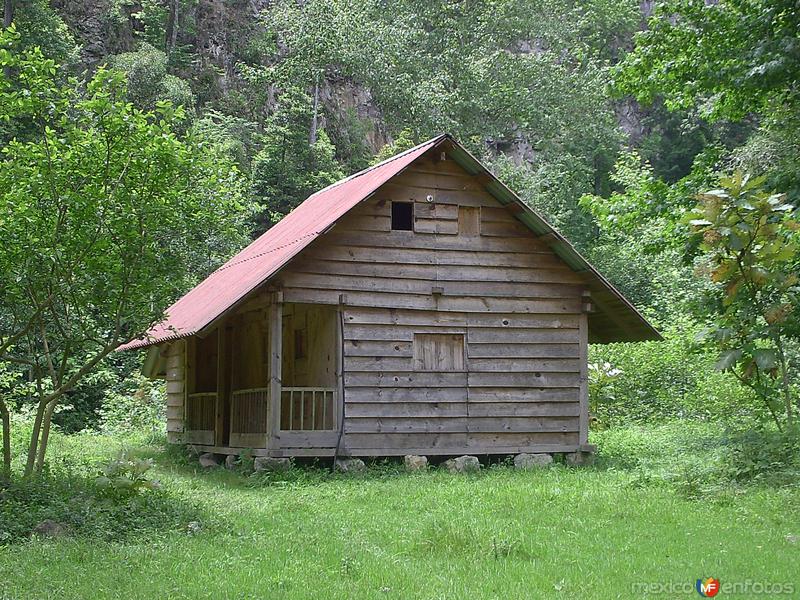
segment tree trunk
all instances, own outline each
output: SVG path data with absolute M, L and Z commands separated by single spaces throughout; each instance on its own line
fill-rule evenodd
M 167 56 L 170 56 L 175 47 L 177 38 L 178 26 L 178 20 L 179 0 L 170 0 L 170 7 L 169 14 L 166 26 L 165 39 L 165 48 Z
M 10 413 L 6 405 L 4 400 L 0 397 L 0 416 L 2 420 L 3 452 L 3 465 L 0 477 L 9 480 L 11 476 L 11 450 L 10 427 Z
M 4 0 L 3 28 L 6 29 L 10 26 L 13 20 L 14 7 L 13 6 L 13 0 Z
M 315 84 L 314 92 L 313 111 L 312 123 L 309 134 L 309 145 L 314 145 L 317 140 L 318 118 L 319 89 L 319 76 L 317 76 L 317 80 Z
M 43 419 L 41 438 L 39 442 L 35 466 L 35 471 L 38 475 L 41 473 L 44 463 L 49 437 L 50 428 L 55 407 L 57 403 L 57 399 L 53 399 L 46 407 Z
M 41 400 L 38 407 L 30 440 L 26 464 L 24 472 L 24 477 L 27 478 L 31 476 L 34 469 L 43 416 L 44 415 L 45 405 Z
M 787 421 L 787 430 L 793 429 L 794 418 L 793 401 L 791 392 L 791 388 L 789 380 L 786 356 L 785 355 L 782 342 L 779 337 L 774 339 L 777 347 L 781 373 L 781 381 Z

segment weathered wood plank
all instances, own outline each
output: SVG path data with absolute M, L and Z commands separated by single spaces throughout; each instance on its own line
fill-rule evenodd
M 415 233 L 439 234 L 446 235 L 458 235 L 458 222 L 450 220 L 443 220 L 435 218 L 431 219 L 418 217 L 415 215 L 414 228 Z
M 474 406 L 478 403 L 502 403 L 509 404 L 537 402 L 560 402 L 577 404 L 579 400 L 579 391 L 577 386 L 571 385 L 558 387 L 517 388 L 511 387 L 481 387 L 475 386 L 470 389 L 470 407 Z
M 477 433 L 498 433 L 502 434 L 511 433 L 558 432 L 577 432 L 579 428 L 579 421 L 578 417 L 481 417 L 471 415 L 467 424 L 470 435 Z
M 577 430 L 576 432 L 542 432 L 520 433 L 469 433 L 468 438 L 468 444 L 474 448 L 486 448 L 490 453 L 492 448 L 507 446 L 531 446 L 556 445 L 577 447 L 579 443 Z
M 376 262 L 384 251 L 376 249 L 371 254 L 374 262 L 360 262 L 349 260 L 328 260 L 324 258 L 308 258 L 294 263 L 288 272 L 297 273 L 336 276 L 340 278 L 361 277 L 384 278 L 447 282 L 500 282 L 508 284 L 525 284 L 538 283 L 555 285 L 554 289 L 561 289 L 565 283 L 571 286 L 568 290 L 572 294 L 579 294 L 584 284 L 575 281 L 565 282 L 563 275 L 567 272 L 566 268 L 550 257 L 543 261 L 537 260 L 538 265 L 525 268 L 519 267 L 475 266 L 435 264 L 436 254 L 427 253 L 430 260 L 430 264 L 418 264 L 408 263 L 400 255 L 397 262 Z M 492 286 L 484 285 L 486 289 Z
M 374 247 L 364 246 L 347 246 L 331 244 L 319 244 L 308 248 L 289 269 L 293 269 L 296 264 L 303 264 L 307 261 L 326 260 L 385 264 L 421 265 L 457 265 L 473 267 L 528 268 L 560 268 L 567 269 L 559 258 L 548 249 L 534 250 L 520 252 L 486 251 L 439 249 L 434 253 L 430 252 L 431 248 L 383 247 L 376 253 Z
M 537 270 L 532 283 L 510 283 L 503 281 L 453 281 L 410 279 L 372 276 L 356 277 L 298 272 L 285 273 L 282 279 L 285 287 L 307 288 L 322 290 L 326 289 L 344 291 L 371 291 L 401 294 L 430 295 L 433 286 L 443 288 L 445 296 L 458 296 L 514 298 L 570 299 L 579 304 L 582 287 L 576 284 L 554 283 L 544 283 L 536 280 L 543 279 L 558 280 L 558 273 Z
M 365 417 L 379 418 L 396 417 L 417 418 L 440 417 L 550 417 L 578 417 L 580 409 L 578 401 L 564 402 L 479 402 L 466 404 L 463 399 L 459 401 L 397 401 L 365 402 L 348 400 L 347 409 L 348 418 Z
M 462 388 L 466 386 L 468 375 L 464 372 L 443 373 L 431 372 L 399 372 L 395 373 L 387 372 L 367 372 L 345 371 L 345 385 L 355 387 L 458 387 Z
M 405 434 L 440 433 L 458 433 L 466 431 L 470 434 L 477 433 L 497 434 L 518 433 L 578 432 L 578 417 L 472 417 L 467 418 L 453 417 L 388 417 L 384 416 L 376 417 L 352 418 L 348 415 L 345 433 Z
M 348 248 L 353 247 L 383 248 L 390 247 L 479 252 L 528 253 L 547 253 L 547 247 L 533 237 L 517 237 L 505 239 L 496 237 L 481 236 L 475 237 L 443 236 L 405 231 L 392 231 L 388 233 L 365 232 L 334 228 L 324 238 L 327 244 Z
M 481 359 L 469 358 L 469 372 L 495 372 L 499 371 L 506 372 L 580 372 L 580 359 L 576 358 L 561 358 L 539 359 L 523 358 Z
M 502 329 L 487 327 L 469 327 L 468 332 L 468 340 L 470 344 L 493 343 L 525 343 L 529 344 L 552 343 L 566 343 L 577 344 L 579 340 L 578 330 L 574 329 L 540 328 L 506 328 Z
M 485 221 L 481 223 L 481 235 L 488 236 L 501 237 L 505 239 L 517 237 L 527 238 L 534 235 L 528 227 L 519 221 L 512 222 L 504 221 Z
M 414 433 L 410 434 L 394 433 L 345 433 L 345 445 L 351 452 L 371 448 L 378 450 L 385 450 L 411 448 L 428 448 L 428 453 L 449 448 L 467 446 L 467 433 Z
M 378 215 L 370 215 L 352 214 L 344 217 L 336 225 L 337 229 L 355 231 L 362 231 L 385 232 L 390 231 L 391 220 L 390 216 Z
M 488 359 L 477 359 L 470 357 L 468 364 L 469 372 L 569 372 L 580 373 L 579 358 L 523 359 L 516 358 Z M 349 371 L 362 371 L 377 370 L 398 372 L 413 371 L 414 367 L 413 359 L 409 357 L 376 356 L 374 357 L 346 357 L 345 369 Z
M 351 403 L 367 402 L 372 403 L 430 402 L 434 403 L 441 402 L 466 403 L 467 395 L 465 388 L 459 386 L 455 387 L 421 387 L 352 387 L 347 390 L 347 405 L 349 410 Z
M 468 175 L 435 174 L 418 172 L 412 170 L 408 170 L 393 178 L 392 184 L 411 187 L 419 187 L 432 189 L 438 192 L 442 190 L 461 191 L 482 191 L 483 187 L 475 178 Z
M 362 306 L 462 312 L 512 312 L 532 314 L 578 314 L 580 307 L 580 298 L 559 299 L 472 297 L 430 296 L 381 292 L 347 291 L 347 306 Z M 291 302 L 329 304 L 333 305 L 338 303 L 339 291 L 296 287 L 285 287 L 284 292 L 286 301 Z
M 432 311 L 395 309 L 364 307 L 349 307 L 346 312 L 345 323 L 362 325 L 373 324 L 383 324 L 416 326 L 475 327 L 492 327 L 501 330 L 506 328 L 551 329 L 578 329 L 580 315 L 540 315 L 505 313 L 465 313 L 449 312 L 445 313 Z
M 561 416 L 578 417 L 580 409 L 578 402 L 470 402 L 468 411 L 470 417 L 544 417 Z
M 579 373 L 563 373 L 547 372 L 525 373 L 497 372 L 469 373 L 469 386 L 502 387 L 579 387 Z
M 444 190 L 422 185 L 405 185 L 392 182 L 383 185 L 375 194 L 373 202 L 377 204 L 393 199 L 402 200 L 412 200 L 420 202 L 424 202 L 429 195 L 434 197 L 434 202 L 438 205 L 448 205 L 478 207 L 499 207 L 503 206 L 487 192 L 478 189 L 462 190 Z
M 580 390 L 579 394 L 580 400 L 580 432 L 579 441 L 582 445 L 588 443 L 589 416 L 588 377 L 588 314 L 584 312 L 581 316 L 580 331 Z
M 446 433 L 463 433 L 467 431 L 467 417 L 437 417 L 419 418 L 369 417 L 361 418 L 348 415 L 346 419 L 345 434 L 356 434 L 360 433 L 367 434 L 373 433 L 380 434 L 394 434 L 399 433 L 408 434 L 431 433 L 435 434 Z
M 540 344 L 532 343 L 475 343 L 467 345 L 470 358 L 551 358 L 574 357 L 579 355 L 579 348 L 577 343 L 544 343 Z
M 467 417 L 467 404 L 463 400 L 459 402 L 427 402 L 423 401 L 409 402 L 352 402 L 348 400 L 347 409 L 347 419 L 354 419 L 359 417 L 376 418 L 397 417 L 416 418 L 449 417 Z
M 411 341 L 402 342 L 389 340 L 379 341 L 357 340 L 350 340 L 345 343 L 345 356 L 362 356 L 366 357 L 371 356 L 381 356 L 390 357 L 395 356 L 412 357 L 412 346 Z

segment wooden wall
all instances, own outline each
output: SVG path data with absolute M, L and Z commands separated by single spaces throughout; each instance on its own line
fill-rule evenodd
M 579 444 L 583 324 L 581 279 L 454 162 L 418 162 L 354 210 L 286 267 L 280 277 L 285 302 L 337 304 L 344 293 L 344 324 L 346 409 L 345 448 L 354 455 L 418 453 L 502 452 L 574 450 Z M 465 341 L 465 369 L 440 372 L 415 370 L 413 343 L 415 333 L 463 334 Z M 415 232 L 390 230 L 391 201 L 415 201 Z
M 183 441 L 182 435 L 184 431 L 184 403 L 185 381 L 185 340 L 179 340 L 165 345 L 161 350 L 164 354 L 166 359 L 167 424 L 167 438 L 170 443 L 179 443 Z

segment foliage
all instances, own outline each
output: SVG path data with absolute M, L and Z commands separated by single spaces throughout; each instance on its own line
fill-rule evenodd
M 153 484 L 134 483 L 126 487 L 119 485 L 105 485 L 90 476 L 91 465 L 66 461 L 49 469 L 35 480 L 17 480 L 0 490 L 0 546 L 25 542 L 35 535 L 35 529 L 47 520 L 61 525 L 63 535 L 98 541 L 120 541 L 141 536 L 148 537 L 159 532 L 185 530 L 188 523 L 204 519 L 202 511 L 195 505 L 190 504 L 164 489 L 148 489 L 148 493 L 131 493 L 131 489 Z
M 268 119 L 263 137 L 262 148 L 252 159 L 252 193 L 274 215 L 273 220 L 279 219 L 316 191 L 342 178 L 343 174 L 335 160 L 335 150 L 325 132 L 321 130 L 315 143 L 309 144 L 307 129 L 298 127 L 298 122 L 307 123 L 311 121 L 306 104 L 301 98 L 283 95 L 281 109 Z
M 746 487 L 759 486 L 796 487 L 800 481 L 800 438 L 796 431 L 782 433 L 770 428 L 745 428 L 741 423 L 725 426 L 715 423 L 693 423 L 682 420 L 653 425 L 628 426 L 592 433 L 593 442 L 599 445 L 598 467 L 605 469 L 623 469 L 633 476 L 632 482 L 638 486 L 665 485 L 688 498 L 722 502 L 733 493 L 741 494 Z
M 615 378 L 623 374 L 623 371 L 613 366 L 608 362 L 600 363 L 588 363 L 589 411 L 591 420 L 590 424 L 593 429 L 602 428 L 604 424 L 595 417 L 600 406 L 606 403 L 613 403 L 615 400 L 612 384 Z
M 731 375 L 713 370 L 716 354 L 698 349 L 695 339 L 698 326 L 685 319 L 683 323 L 670 325 L 664 332 L 665 341 L 596 345 L 590 346 L 590 363 L 608 363 L 622 372 L 604 384 L 602 402 L 597 402 L 595 415 L 605 428 L 635 423 L 656 423 L 675 418 L 723 423 L 731 423 L 764 418 L 764 408 L 749 390 L 742 388 Z
M 152 113 L 141 111 L 125 101 L 125 75 L 100 68 L 83 87 L 75 81 L 61 83 L 56 64 L 37 49 L 20 52 L 14 28 L 0 33 L 0 120 L 27 119 L 36 133 L 26 140 L 13 140 L 3 147 L 0 162 L 0 258 L 3 276 L 0 288 L 0 357 L 29 369 L 36 384 L 38 411 L 28 468 L 29 472 L 39 447 L 38 467 L 42 465 L 51 415 L 64 394 L 122 342 L 161 319 L 163 308 L 199 276 L 209 271 L 244 240 L 240 226 L 250 214 L 242 195 L 242 182 L 236 170 L 211 148 L 190 137 L 178 137 L 171 128 L 183 118 L 183 110 L 160 102 Z
M 795 83 L 800 75 L 800 43 L 797 36 L 799 14 L 794 0 L 723 0 L 709 4 L 704 0 L 672 0 L 659 4 L 655 14 L 648 22 L 648 28 L 635 36 L 635 50 L 625 58 L 618 71 L 617 84 L 620 90 L 648 104 L 661 95 L 669 109 L 698 108 L 711 119 L 740 120 L 750 113 L 763 114 L 781 105 L 796 105 L 798 100 Z
M 716 368 L 723 371 L 729 371 L 759 395 L 774 413 L 781 402 L 787 425 L 792 426 L 796 401 L 792 388 L 794 377 L 790 372 L 786 351 L 787 339 L 798 339 L 798 295 L 799 291 L 797 233 L 800 225 L 792 216 L 795 207 L 786 201 L 785 194 L 773 193 L 763 188 L 765 178 L 752 178 L 738 172 L 720 180 L 720 188 L 701 194 L 695 211 L 685 216 L 702 237 L 700 248 L 706 252 L 706 269 L 703 274 L 716 283 L 717 301 L 713 327 L 704 333 L 705 338 L 716 343 L 721 352 Z
M 147 433 L 151 438 L 164 433 L 166 418 L 165 385 L 163 381 L 149 380 L 137 372 L 122 379 L 117 385 L 106 390 L 99 412 L 99 431 L 110 434 L 120 434 Z
M 408 129 L 404 129 L 390 142 L 384 145 L 372 160 L 372 164 L 377 164 L 407 150 L 411 149 L 419 143 L 415 138 L 412 132 Z
M 183 107 L 186 115 L 193 116 L 195 100 L 189 83 L 167 71 L 167 54 L 144 42 L 138 50 L 113 56 L 109 64 L 111 68 L 125 72 L 127 79 L 127 97 L 136 107 L 146 111 L 153 111 L 161 101 L 167 101 L 174 105 Z
M 132 496 L 147 490 L 154 490 L 159 489 L 160 485 L 158 481 L 148 479 L 147 473 L 151 470 L 154 464 L 153 459 L 145 459 L 133 458 L 127 453 L 123 453 L 118 457 L 108 462 L 101 467 L 101 474 L 95 479 L 95 483 L 101 491 L 104 496 L 115 499 L 120 499 Z
M 40 49 L 44 55 L 50 57 L 58 63 L 73 66 L 77 62 L 79 47 L 74 35 L 58 13 L 47 0 L 15 0 L 13 24 L 20 37 L 20 46 L 27 50 Z

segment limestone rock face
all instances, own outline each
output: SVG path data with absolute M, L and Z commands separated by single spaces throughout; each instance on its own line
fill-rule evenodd
M 552 455 L 544 453 L 531 454 L 527 453 L 521 453 L 514 457 L 514 464 L 515 468 L 525 470 L 545 467 L 551 465 L 553 461 Z
M 465 455 L 456 458 L 447 460 L 443 463 L 443 467 L 452 473 L 478 472 L 481 466 L 477 456 Z
M 285 472 L 291 468 L 291 460 L 288 458 L 264 457 L 258 457 L 254 459 L 254 470 L 257 472 L 263 471 L 278 472 Z
M 345 473 L 350 472 L 361 472 L 366 470 L 366 465 L 361 459 L 355 458 L 348 458 L 344 459 L 337 459 L 335 465 L 335 470 L 340 471 Z
M 428 461 L 427 457 L 423 456 L 413 455 L 406 455 L 404 458 L 405 467 L 407 471 L 422 471 L 426 470 L 428 465 Z
M 199 463 L 201 467 L 206 468 L 211 468 L 219 466 L 221 462 L 220 456 L 213 453 L 202 453 L 199 458 Z

